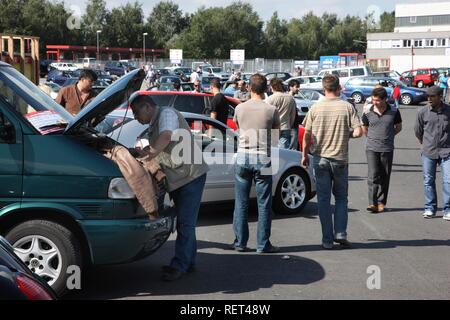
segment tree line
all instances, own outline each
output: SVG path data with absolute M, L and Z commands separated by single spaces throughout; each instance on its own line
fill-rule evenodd
M 385 12 L 381 15 L 378 27 L 373 16 L 360 17 L 348 15 L 342 19 L 335 14 L 326 13 L 320 16 L 310 12 L 301 17 L 286 20 L 279 17 L 276 10 L 267 22 L 262 21 L 258 14 L 250 4 L 238 1 L 224 7 L 202 7 L 192 14 L 185 13 L 173 1 L 160 1 L 147 15 L 139 2 L 128 3 L 108 10 L 105 0 L 89 0 L 84 13 L 79 17 L 61 2 L 48 0 L 0 0 L 0 33 L 10 33 L 40 37 L 40 50 L 44 54 L 46 44 L 97 45 L 97 30 L 102 30 L 99 46 L 120 47 L 142 47 L 144 32 L 148 33 L 146 40 L 146 48 L 183 49 L 184 58 L 206 59 L 211 58 L 229 58 L 230 49 L 246 49 L 246 58 L 318 59 L 321 55 L 335 55 L 340 52 L 365 52 L 366 32 L 392 32 L 394 28 L 394 12 Z

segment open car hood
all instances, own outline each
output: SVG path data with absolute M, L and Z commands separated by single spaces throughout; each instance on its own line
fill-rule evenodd
M 145 77 L 145 72 L 141 69 L 135 69 L 119 79 L 104 90 L 85 107 L 81 111 L 69 124 L 65 130 L 65 134 L 69 134 L 74 132 L 82 126 L 90 123 L 93 127 L 104 119 L 105 116 L 126 102 L 133 92 L 140 90 L 143 81 Z

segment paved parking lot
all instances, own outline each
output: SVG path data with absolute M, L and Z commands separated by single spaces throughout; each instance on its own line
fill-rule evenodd
M 299 299 L 450 299 L 450 222 L 443 221 L 441 211 L 437 219 L 427 220 L 422 219 L 423 195 L 419 146 L 413 134 L 413 128 L 417 107 L 401 107 L 404 131 L 397 137 L 388 212 L 376 215 L 368 214 L 365 210 L 367 203 L 367 167 L 364 148 L 365 138 L 351 141 L 350 157 L 349 216 L 349 239 L 354 245 L 351 250 L 322 251 L 321 246 L 321 231 L 315 197 L 307 206 L 300 216 L 275 216 L 272 229 L 272 242 L 281 248 L 281 253 L 274 255 L 260 255 L 255 252 L 239 253 L 222 249 L 233 240 L 232 223 L 233 205 L 219 205 L 202 208 L 197 231 L 199 250 L 197 262 L 197 272 L 186 276 L 175 283 L 160 282 L 160 267 L 169 262 L 173 252 L 174 236 L 154 255 L 144 260 L 132 264 L 97 268 L 87 274 L 82 291 L 71 294 L 68 299 L 240 299 L 276 300 Z M 381 286 L 379 290 L 369 290 L 367 286 L 368 270 L 371 266 L 380 271 Z M 249 246 L 254 249 L 255 243 L 257 214 L 254 207 L 250 217 L 251 236 Z

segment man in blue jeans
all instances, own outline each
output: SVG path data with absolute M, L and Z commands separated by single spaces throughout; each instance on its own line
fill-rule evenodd
M 203 159 L 202 151 L 195 142 L 188 124 L 182 115 L 175 108 L 161 107 L 157 106 L 151 97 L 145 93 L 137 92 L 130 99 L 130 103 L 135 119 L 142 124 L 149 124 L 149 147 L 144 148 L 140 153 L 139 158 L 155 159 L 160 165 L 166 175 L 166 188 L 174 202 L 177 216 L 177 237 L 175 245 L 175 254 L 169 266 L 164 266 L 162 280 L 167 281 L 173 281 L 194 270 L 197 248 L 195 229 L 202 196 L 205 184 L 208 167 Z M 192 156 L 188 159 L 178 158 L 180 151 L 180 146 L 184 155 L 185 151 Z M 178 132 L 183 138 L 181 142 L 172 136 Z
M 450 222 L 450 106 L 446 104 L 442 101 L 443 89 L 435 86 L 428 89 L 428 97 L 429 105 L 419 110 L 415 126 L 415 134 L 422 146 L 422 157 L 424 180 L 424 186 L 425 210 L 422 217 L 429 219 L 436 216 L 437 209 L 437 198 L 435 182 L 437 165 L 441 165 L 443 204 L 443 219 Z
M 257 253 L 273 253 L 278 252 L 279 248 L 272 245 L 270 241 L 272 214 L 272 183 L 271 160 L 271 141 L 273 128 L 275 136 L 280 126 L 280 117 L 276 108 L 264 102 L 264 95 L 267 85 L 265 77 L 259 74 L 255 74 L 250 79 L 250 100 L 237 106 L 235 112 L 234 121 L 239 129 L 240 134 L 238 152 L 235 167 L 235 207 L 233 225 L 235 240 L 229 248 L 241 252 L 248 251 L 247 244 L 249 237 L 248 219 L 249 197 L 253 181 L 255 181 L 258 207 Z
M 340 99 L 341 89 L 338 76 L 328 75 L 323 78 L 322 82 L 325 94 L 325 98 L 312 106 L 303 123 L 305 127 L 305 132 L 303 140 L 303 150 L 302 165 L 306 167 L 310 165 L 308 156 L 311 150 L 313 157 L 313 166 L 316 183 L 318 202 L 318 208 L 322 229 L 322 247 L 327 250 L 333 249 L 334 242 L 338 243 L 344 248 L 350 247 L 350 243 L 347 238 L 348 208 L 348 143 L 350 137 L 357 138 L 362 136 L 362 130 L 359 117 L 354 107 L 349 103 Z M 334 221 L 333 227 L 333 214 L 330 201 L 332 192 L 335 198 Z M 311 140 L 315 141 L 311 148 L 310 144 Z

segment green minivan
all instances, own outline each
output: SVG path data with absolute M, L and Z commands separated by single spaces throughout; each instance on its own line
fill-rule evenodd
M 88 266 L 124 263 L 147 257 L 163 245 L 175 228 L 175 219 L 172 208 L 164 203 L 164 195 L 160 196 L 160 220 L 150 221 L 127 184 L 116 164 L 102 153 L 105 148 L 119 144 L 95 130 L 110 111 L 126 104 L 130 95 L 141 87 L 145 74 L 141 69 L 132 71 L 106 89 L 75 117 L 70 114 L 10 65 L 0 62 L 0 232 L 12 245 L 16 253 L 33 272 L 44 278 L 59 295 L 67 292 L 67 283 L 71 278 L 73 270 L 85 270 Z

